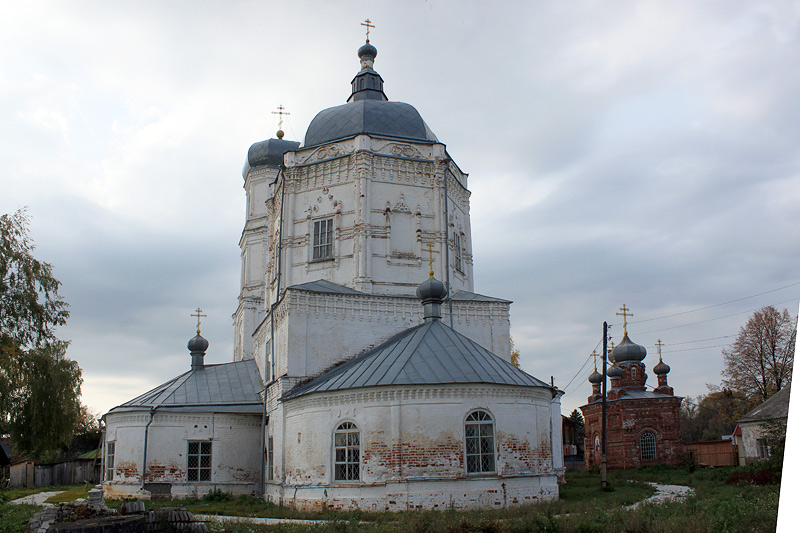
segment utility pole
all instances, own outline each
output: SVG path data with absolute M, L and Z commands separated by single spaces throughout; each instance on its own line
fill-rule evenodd
M 602 431 L 601 458 L 601 489 L 606 491 L 607 487 L 606 468 L 607 470 L 607 392 L 607 374 L 607 352 L 608 326 L 606 321 L 603 325 L 603 347 L 602 358 L 603 356 L 602 367 L 603 378 L 602 385 L 602 419 L 601 423 Z

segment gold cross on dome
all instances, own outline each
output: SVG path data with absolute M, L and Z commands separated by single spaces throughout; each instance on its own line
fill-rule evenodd
M 622 313 L 617 312 L 616 315 L 623 316 L 623 329 L 624 335 L 627 335 L 627 317 L 635 316 L 630 312 L 630 310 L 624 303 L 620 310 Z
M 661 349 L 664 345 L 660 339 L 659 338 L 656 344 L 658 351 L 659 358 L 659 362 L 662 362 Z
M 200 318 L 203 317 L 207 317 L 207 315 L 205 314 L 200 314 L 202 313 L 202 309 L 198 307 L 195 312 L 196 313 L 189 315 L 197 318 L 197 333 L 199 336 L 200 332 L 200 326 L 201 322 Z
M 365 19 L 365 21 L 361 23 L 361 25 L 366 27 L 366 42 L 369 43 L 369 37 L 370 29 L 375 27 L 371 22 L 369 19 Z
M 433 250 L 433 243 L 429 241 L 427 248 L 423 248 L 423 251 L 429 252 L 429 274 L 430 278 L 434 278 L 433 264 L 434 260 L 433 258 L 433 254 L 437 254 L 441 252 Z
M 291 113 L 285 111 L 286 108 L 282 105 L 278 105 L 277 107 L 277 111 L 273 111 L 272 114 L 279 115 L 279 122 L 278 129 L 282 131 L 283 121 L 283 116 L 289 116 Z
M 594 370 L 597 371 L 597 359 L 598 355 L 596 352 L 596 350 L 593 350 L 591 357 L 593 357 L 594 363 Z

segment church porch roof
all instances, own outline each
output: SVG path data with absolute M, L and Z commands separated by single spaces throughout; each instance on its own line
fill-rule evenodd
M 262 403 L 259 395 L 261 388 L 258 369 L 254 360 L 246 360 L 236 362 L 205 366 L 188 371 L 141 395 L 112 409 L 111 412 L 158 408 L 162 410 L 250 413 L 259 413 L 262 409 Z

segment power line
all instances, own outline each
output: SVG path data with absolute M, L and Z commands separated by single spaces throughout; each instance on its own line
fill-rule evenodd
M 685 344 L 689 344 L 699 342 L 704 342 L 713 340 L 717 340 L 727 338 L 733 337 L 736 335 L 726 335 L 712 338 L 680 342 L 675 342 L 667 344 L 664 344 L 664 346 L 673 346 Z
M 688 348 L 675 350 L 665 351 L 661 353 L 663 354 L 675 353 L 679 352 L 692 351 L 716 348 L 728 346 L 727 344 L 721 344 L 723 345 L 706 346 L 702 347 Z
M 680 312 L 664 316 L 629 322 L 633 324 L 647 322 L 696 312 L 734 303 L 771 293 L 795 286 L 800 285 L 800 282 L 796 282 L 779 288 L 766 291 L 753 295 L 744 297 L 721 303 L 695 309 Z
M 592 358 L 592 354 L 589 354 L 586 360 L 568 383 L 563 389 L 565 393 L 569 387 L 578 375 L 583 370 L 590 358 Z M 596 345 L 591 353 L 594 353 L 602 342 L 602 338 Z
M 739 312 L 728 315 L 695 322 L 687 324 L 643 332 L 639 332 L 636 334 L 646 334 L 659 332 L 681 328 L 705 323 L 732 317 L 738 315 L 752 313 L 759 310 L 760 308 L 756 309 L 753 309 L 746 311 Z M 798 301 L 797 297 L 775 303 L 770 305 L 779 305 L 784 303 Z

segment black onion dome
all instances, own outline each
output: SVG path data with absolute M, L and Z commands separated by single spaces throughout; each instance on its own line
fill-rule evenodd
M 608 377 L 613 378 L 618 378 L 622 376 L 623 374 L 623 370 L 615 364 L 608 368 L 607 373 Z
M 358 56 L 360 59 L 366 56 L 374 59 L 377 55 L 377 49 L 368 42 L 361 46 L 358 50 Z
M 645 348 L 643 346 L 636 344 L 631 341 L 626 333 L 618 346 L 614 350 L 614 359 L 616 363 L 627 362 L 640 362 L 645 358 L 647 353 Z
M 440 281 L 431 277 L 419 285 L 416 292 L 417 297 L 421 299 L 423 304 L 432 302 L 435 303 L 440 303 L 447 297 L 447 290 L 444 284 Z
M 662 362 L 664 361 L 659 361 L 659 363 L 653 368 L 653 372 L 657 375 L 664 375 L 670 372 L 671 369 L 669 365 L 668 365 Z
M 300 143 L 296 141 L 290 141 L 272 138 L 270 139 L 255 143 L 249 148 L 243 171 L 243 177 L 246 177 L 248 172 L 253 168 L 267 166 L 278 167 L 283 164 L 284 153 L 299 149 Z
M 593 384 L 598 384 L 602 383 L 603 378 L 601 374 L 595 369 L 588 377 L 588 381 Z
M 187 348 L 192 352 L 205 352 L 209 346 L 209 342 L 198 333 L 196 336 L 189 340 L 187 344 Z
M 439 141 L 415 108 L 407 103 L 390 101 L 363 99 L 323 110 L 317 114 L 310 124 L 306 133 L 304 146 L 308 147 L 348 138 L 361 134 L 370 134 L 400 139 L 433 142 Z

